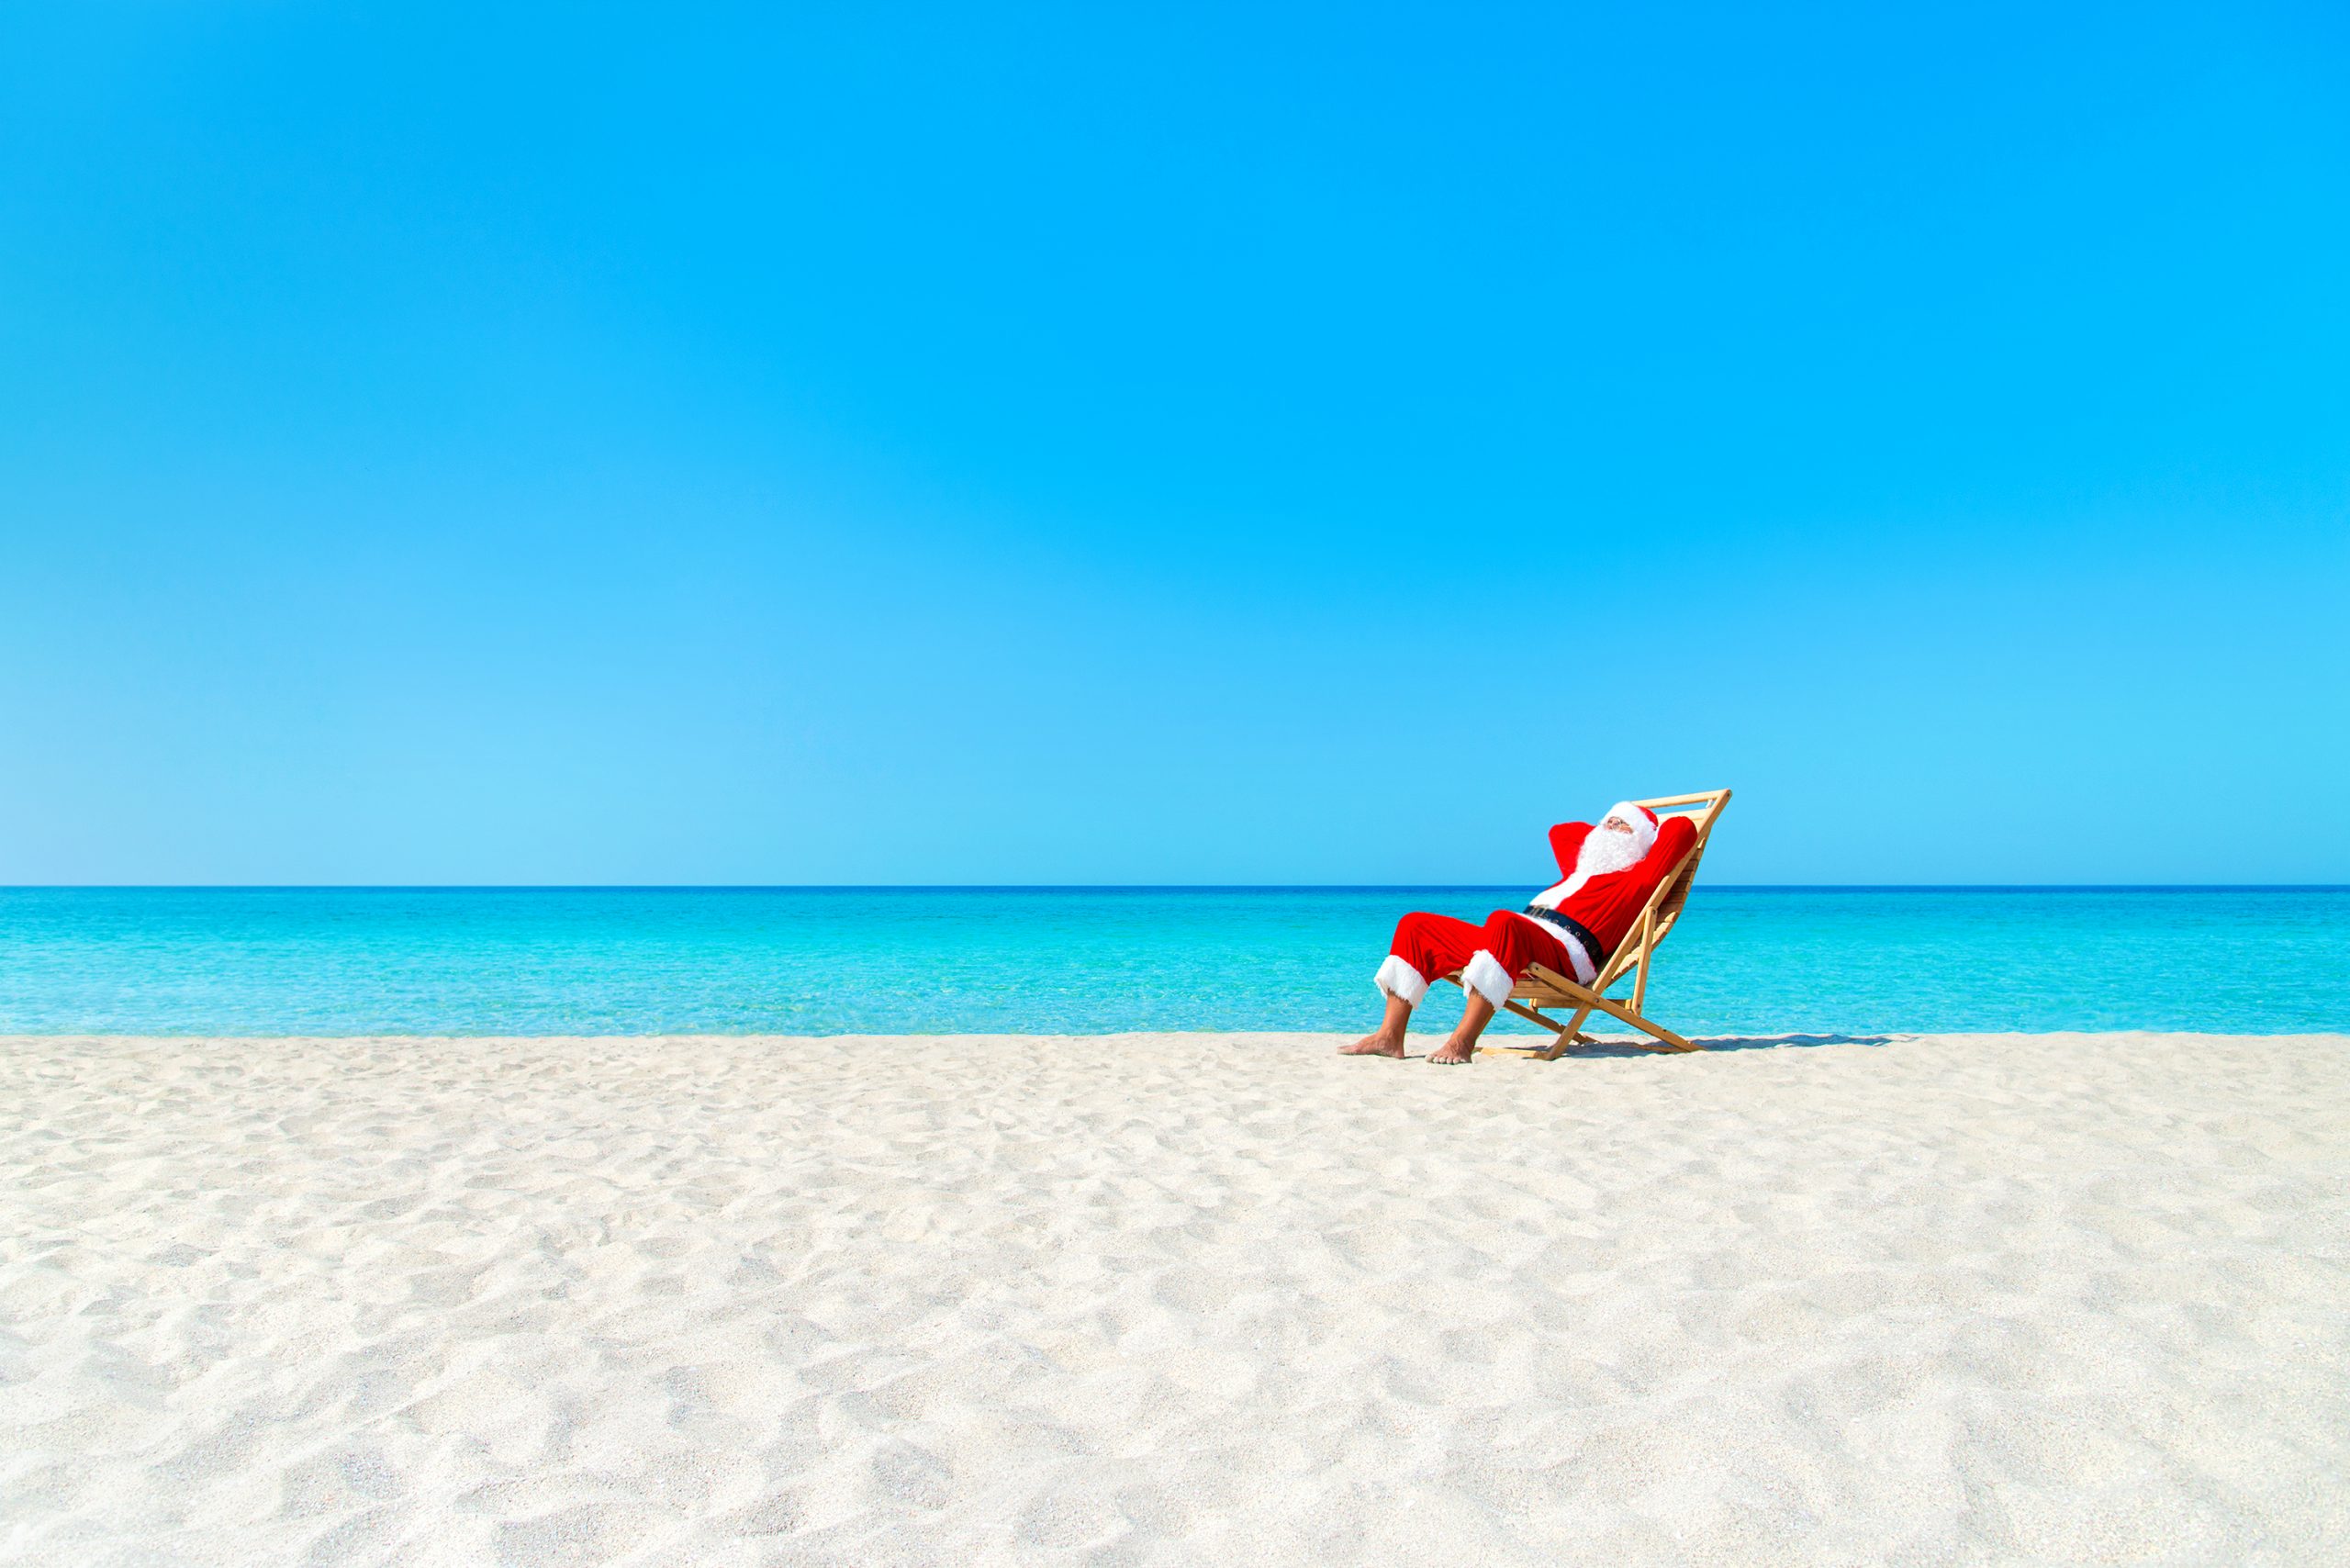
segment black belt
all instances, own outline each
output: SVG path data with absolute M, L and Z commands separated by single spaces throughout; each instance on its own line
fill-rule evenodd
M 1595 974 L 1605 959 L 1605 951 L 1593 935 L 1579 923 L 1554 909 L 1530 905 L 1524 913 L 1530 917 L 1552 926 L 1577 943 L 1589 959 Z

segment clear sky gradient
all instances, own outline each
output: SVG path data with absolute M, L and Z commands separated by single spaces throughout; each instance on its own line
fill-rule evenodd
M 655 7 L 49 4 L 0 10 L 0 882 L 1539 882 L 1546 825 L 1626 795 L 1735 787 L 1712 872 L 1739 882 L 2350 882 L 2350 28 L 2336 6 L 1880 7 Z

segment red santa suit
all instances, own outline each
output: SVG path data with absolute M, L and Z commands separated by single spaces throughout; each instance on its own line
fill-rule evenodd
M 1422 913 L 1408 913 L 1398 924 L 1389 957 L 1373 978 L 1377 988 L 1416 1007 L 1432 980 L 1460 970 L 1463 983 L 1498 1007 L 1531 965 L 1538 964 L 1586 984 L 1623 939 L 1656 886 L 1679 863 L 1695 839 L 1694 826 L 1685 816 L 1660 821 L 1653 812 L 1626 802 L 1606 813 L 1635 826 L 1628 846 L 1598 845 L 1588 858 L 1583 851 L 1595 827 L 1583 822 L 1558 824 L 1549 834 L 1562 879 L 1536 897 L 1527 911 L 1495 911 L 1481 927 L 1458 919 Z M 1637 851 L 1628 864 L 1615 865 L 1628 850 Z

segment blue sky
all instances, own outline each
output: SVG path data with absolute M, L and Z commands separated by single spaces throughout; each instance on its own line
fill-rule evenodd
M 1546 825 L 1631 794 L 1734 786 L 1712 871 L 1735 881 L 2350 881 L 2350 25 L 2311 6 L 1911 8 L 885 7 L 699 9 L 50 6 L 0 14 L 0 882 L 1538 882 Z

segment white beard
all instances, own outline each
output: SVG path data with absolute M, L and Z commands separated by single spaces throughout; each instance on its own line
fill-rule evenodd
M 1596 827 L 1586 835 L 1578 851 L 1573 874 L 1541 895 L 1536 902 L 1554 909 L 1581 890 L 1594 878 L 1627 868 L 1643 858 L 1643 849 L 1632 834 Z
M 1627 868 L 1642 857 L 1641 847 L 1633 834 L 1600 828 L 1587 834 L 1578 852 L 1574 879 L 1587 881 L 1591 878 Z

